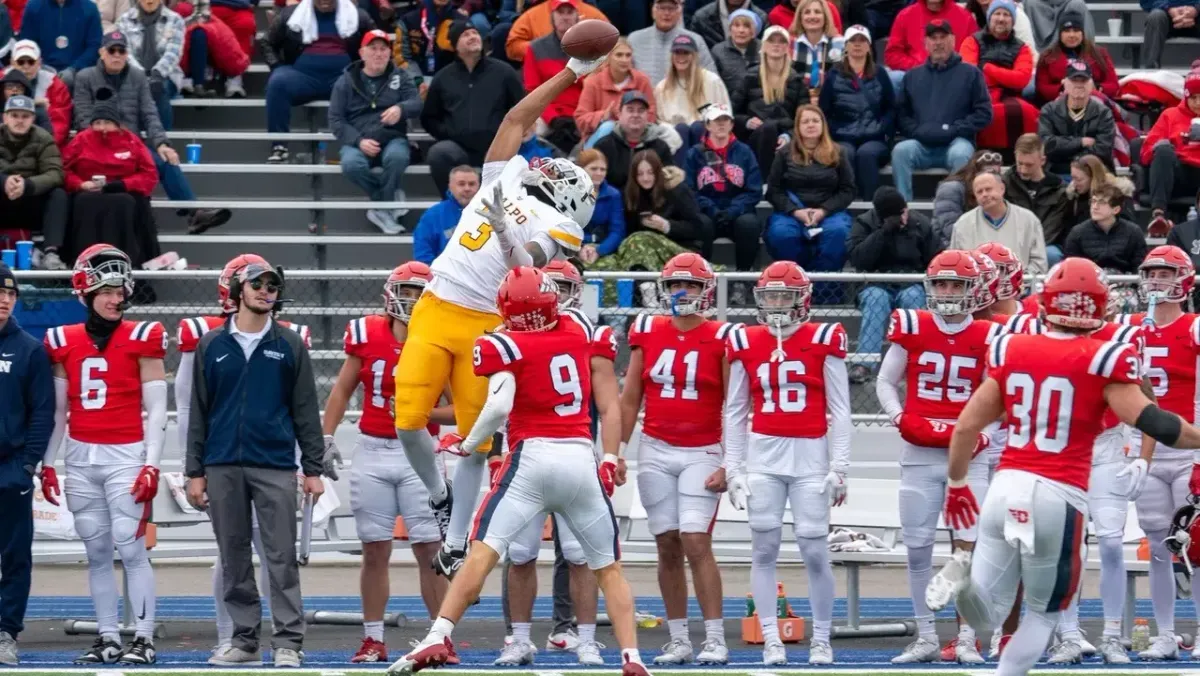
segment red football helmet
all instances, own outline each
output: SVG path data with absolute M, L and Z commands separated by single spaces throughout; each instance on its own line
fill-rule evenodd
M 387 314 L 402 322 L 407 322 L 411 316 L 411 312 L 427 283 L 432 280 L 432 274 L 429 266 L 422 262 L 416 261 L 411 261 L 395 268 L 389 276 L 383 288 L 384 307 Z M 401 297 L 401 293 L 406 287 L 417 291 L 412 297 Z
M 72 287 L 77 296 L 81 298 L 105 286 L 120 287 L 124 289 L 127 298 L 132 295 L 134 288 L 131 259 L 124 252 L 112 245 L 101 243 L 90 246 L 78 255 L 74 265 L 71 280 Z
M 557 259 L 550 262 L 542 268 L 543 272 L 555 282 L 558 288 L 560 309 L 579 307 L 582 302 L 583 279 L 578 269 L 570 262 L 561 259 Z
M 760 323 L 776 327 L 789 326 L 809 319 L 813 285 L 806 273 L 797 263 L 789 261 L 777 261 L 764 268 L 754 290 L 755 303 L 758 310 L 757 316 Z
M 269 267 L 269 263 L 261 256 L 251 253 L 245 253 L 237 256 L 226 263 L 218 279 L 218 299 L 223 313 L 232 313 L 237 311 L 236 303 L 230 299 L 230 290 L 231 282 L 238 271 L 251 264 L 258 264 Z
M 552 328 L 557 320 L 559 311 L 558 288 L 552 279 L 537 268 L 522 266 L 508 272 L 501 284 L 497 296 L 497 305 L 505 326 L 509 331 L 542 331 Z
M 927 305 L 932 312 L 944 316 L 969 314 L 977 308 L 981 275 L 979 268 L 970 252 L 962 250 L 945 250 L 934 257 L 927 269 L 924 283 L 927 300 Z M 938 289 L 939 281 L 960 282 L 961 288 Z
M 1068 257 L 1053 267 L 1045 277 L 1041 304 L 1044 321 L 1055 326 L 1096 330 L 1102 326 L 1107 308 L 1109 292 L 1106 274 L 1091 260 L 1078 257 Z
M 995 295 L 997 300 L 1005 300 L 1018 297 L 1023 289 L 1023 267 L 1021 262 L 1009 248 L 1002 244 L 994 242 L 989 242 L 978 247 L 976 251 L 989 258 L 998 267 L 999 279 L 999 286 Z
M 712 265 L 697 253 L 681 253 L 669 260 L 664 267 L 658 283 L 660 302 L 676 316 L 684 316 L 706 312 L 713 306 L 715 299 L 716 283 Z M 701 285 L 701 290 L 697 293 L 682 290 L 673 292 L 670 287 L 679 282 L 693 282 Z
M 1200 566 L 1200 509 L 1195 505 L 1189 503 L 1177 510 L 1173 517 L 1168 536 L 1165 541 L 1166 548 L 1185 563 L 1190 572 L 1192 568 Z
M 1188 254 L 1178 247 L 1170 245 L 1163 245 L 1152 248 L 1139 267 L 1140 280 L 1139 291 L 1143 300 L 1149 300 L 1151 295 L 1155 295 L 1158 302 L 1182 303 L 1187 299 L 1195 283 L 1195 268 Z M 1166 277 L 1154 275 L 1153 270 L 1166 269 L 1174 271 Z
M 999 269 L 990 257 L 976 250 L 970 252 L 972 257 L 980 271 L 980 282 L 977 288 L 977 302 L 975 311 L 987 308 L 997 301 L 1001 281 Z

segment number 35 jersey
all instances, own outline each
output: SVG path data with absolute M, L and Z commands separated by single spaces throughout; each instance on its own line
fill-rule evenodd
M 1179 416 L 1188 422 L 1195 422 L 1200 416 L 1200 380 L 1197 372 L 1200 367 L 1200 314 L 1185 313 L 1165 326 L 1146 326 L 1144 314 L 1118 315 L 1114 322 L 1140 328 L 1144 340 L 1143 357 L 1144 374 L 1149 381 L 1160 407 Z M 1192 457 L 1192 451 L 1176 449 L 1158 443 L 1154 453 L 1154 460 L 1186 459 Z
M 478 338 L 474 348 L 474 371 L 477 376 L 487 377 L 506 371 L 514 374 L 516 385 L 515 403 L 507 421 L 507 437 L 510 450 L 517 450 L 523 440 L 535 438 L 592 440 L 590 405 L 591 398 L 590 363 L 594 350 L 591 338 L 571 321 L 560 317 L 556 326 L 547 331 L 531 332 L 496 331 Z
M 583 227 L 545 203 L 527 195 L 520 176 L 530 168 L 525 159 L 517 155 L 506 163 L 496 162 L 484 164 L 481 189 L 463 210 L 459 222 L 442 253 L 435 259 L 431 267 L 434 279 L 428 289 L 440 299 L 468 308 L 497 315 L 496 294 L 503 279 L 509 270 L 506 256 L 485 217 L 476 212 L 483 209 L 483 199 L 491 200 L 497 181 L 502 187 L 510 239 L 516 247 L 531 241 L 553 242 L 561 249 L 572 254 L 582 246 Z
M 163 325 L 158 322 L 124 320 L 118 325 L 103 351 L 98 350 L 82 324 L 55 327 L 47 332 L 44 343 L 53 364 L 61 364 L 66 371 L 68 384 L 68 435 L 70 439 L 89 444 L 112 445 L 130 444 L 143 441 L 140 359 L 164 359 L 167 339 Z

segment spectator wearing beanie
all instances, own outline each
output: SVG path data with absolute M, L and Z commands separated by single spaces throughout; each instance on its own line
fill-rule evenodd
M 1095 39 L 1096 33 L 1089 6 L 1084 0 L 1022 0 L 1021 4 L 1030 21 L 1033 34 L 1033 43 L 1030 47 L 1039 54 L 1049 48 L 1057 38 L 1062 17 L 1069 14 L 1083 18 L 1083 33 L 1090 39 Z
M 952 51 L 957 52 L 963 41 L 978 29 L 974 19 L 968 11 L 952 0 L 918 0 L 900 11 L 895 18 L 884 54 L 884 63 L 898 91 L 901 78 L 905 73 L 926 63 L 929 56 L 927 27 L 934 21 L 941 21 L 949 34 L 953 36 Z
M 884 68 L 876 64 L 871 45 L 871 35 L 865 27 L 855 25 L 846 30 L 845 56 L 828 74 L 820 95 L 820 106 L 829 121 L 832 138 L 841 146 L 854 170 L 859 197 L 866 199 L 874 195 L 880 183 L 880 169 L 889 161 L 889 143 L 895 131 L 896 102 L 891 80 Z
M 561 40 L 567 31 L 580 21 L 579 0 L 550 0 L 552 25 L 551 32 L 532 41 L 525 51 L 522 75 L 526 92 L 531 92 L 563 70 L 569 58 L 562 49 Z M 577 79 L 574 83 L 555 98 L 544 110 L 537 124 L 537 134 L 565 154 L 571 152 L 581 139 L 574 117 L 583 89 L 583 82 Z
M 729 28 L 733 12 L 740 11 L 751 13 L 757 20 L 757 29 L 755 35 L 767 21 L 767 16 L 765 12 L 754 5 L 751 0 L 716 0 L 697 10 L 691 18 L 688 27 L 700 36 L 710 49 L 727 40 L 731 37 Z
M 1200 72 L 1191 72 L 1185 80 L 1185 98 L 1177 106 L 1165 110 L 1151 128 L 1143 142 L 1140 160 L 1148 169 L 1148 186 L 1152 214 L 1148 232 L 1152 236 L 1164 236 L 1173 224 L 1167 212 L 1171 198 L 1194 195 L 1200 187 L 1200 123 L 1195 122 L 1200 113 Z
M 960 50 L 963 61 L 981 69 L 992 101 L 993 118 L 991 123 L 978 133 L 977 144 L 981 147 L 1003 150 L 1011 147 L 1021 134 L 1036 131 L 1038 109 L 1022 97 L 1022 91 L 1032 82 L 1034 54 L 1030 46 L 1023 44 L 1015 35 L 1013 28 L 1016 9 L 1012 0 L 993 0 L 987 9 L 988 27 L 963 40 Z
M 895 186 L 906 200 L 912 200 L 912 176 L 914 170 L 938 167 L 954 172 L 965 164 L 975 150 L 975 136 L 992 121 L 992 106 L 983 75 L 978 68 L 964 62 L 962 57 L 954 51 L 956 40 L 950 30 L 950 24 L 942 18 L 927 25 L 925 42 L 928 55 L 926 62 L 905 73 L 900 86 L 897 125 L 899 133 L 906 138 L 892 149 L 891 156 Z
M 26 6 L 20 25 L 19 38 L 33 40 L 40 49 L 44 63 L 54 69 L 62 80 L 71 88 L 77 72 L 94 64 L 94 56 L 101 45 L 102 28 L 99 11 L 95 3 L 90 0 L 30 0 Z
M 1198 20 L 1200 12 L 1200 4 L 1194 0 L 1140 0 L 1141 7 L 1147 13 L 1143 30 L 1142 67 L 1151 70 L 1161 69 L 1162 56 L 1167 40 L 1174 37 L 1200 37 L 1200 24 Z
M 449 188 L 444 194 L 444 199 L 426 210 L 422 215 L 413 233 L 413 258 L 428 265 L 445 249 L 454 230 L 457 226 L 464 209 L 477 193 L 480 187 L 480 176 L 478 170 L 468 165 L 459 165 L 449 172 Z
M 643 72 L 657 85 L 666 77 L 671 68 L 673 46 L 677 37 L 685 35 L 691 38 L 697 47 L 699 64 L 703 68 L 711 70 L 716 68 L 706 43 L 700 36 L 684 27 L 683 20 L 683 0 L 653 0 L 651 12 L 654 25 L 635 31 L 627 37 L 634 54 L 634 67 Z
M 1093 75 L 1087 62 L 1077 60 L 1068 64 L 1063 84 L 1064 94 L 1043 106 L 1039 115 L 1038 135 L 1043 139 L 1050 172 L 1060 175 L 1069 174 L 1071 162 L 1081 155 L 1089 154 L 1097 157 L 1111 168 L 1116 129 L 1112 112 L 1109 107 L 1092 96 L 1095 89 Z
M 663 80 L 658 83 L 654 89 L 658 119 L 664 123 L 674 126 L 686 145 L 697 141 L 703 132 L 703 126 L 700 122 L 703 108 L 708 105 L 730 106 L 730 99 L 724 84 L 714 72 L 702 66 L 698 59 L 698 46 L 695 40 L 687 35 L 679 35 L 673 42 L 671 48 L 671 66 Z
M 1026 134 L 1018 138 L 1014 147 L 1015 164 L 1003 174 L 1006 197 L 1010 203 L 1026 208 L 1036 216 L 1042 225 L 1048 266 L 1056 265 L 1063 257 L 1062 245 L 1067 235 L 1067 228 L 1064 222 L 1066 205 L 1064 180 L 1059 176 L 1045 171 L 1046 158 L 1041 140 L 1037 134 Z
M 810 92 L 801 75 L 793 70 L 790 55 L 790 40 L 786 29 L 771 25 L 767 30 L 761 45 L 761 57 L 756 67 L 745 75 L 742 82 L 730 90 L 736 131 L 740 139 L 744 139 L 756 154 L 759 166 L 769 168 L 779 148 L 787 142 L 797 109 L 802 104 L 809 103 Z
M 576 9 L 579 19 L 609 20 L 600 10 L 588 3 L 577 0 L 547 0 L 536 4 L 527 1 L 528 7 L 516 18 L 507 34 L 505 48 L 508 59 L 518 65 L 526 60 L 526 52 L 533 41 L 548 35 L 555 31 L 552 15 L 562 4 L 570 4 Z
M 50 123 L 56 144 L 61 148 L 65 146 L 72 126 L 73 104 L 72 98 L 65 83 L 57 76 L 53 70 L 42 65 L 40 48 L 31 40 L 22 40 L 15 44 L 12 51 L 12 65 L 8 72 L 18 71 L 27 78 L 31 90 L 29 94 L 39 109 L 44 109 Z
M 1060 21 L 1057 40 L 1038 57 L 1035 80 L 1038 103 L 1045 104 L 1058 99 L 1073 61 L 1081 61 L 1087 65 L 1096 90 L 1111 100 L 1118 96 L 1119 82 L 1118 74 L 1109 52 L 1102 46 L 1096 45 L 1084 32 L 1084 20 L 1080 15 L 1070 12 L 1063 14 Z
M 762 227 L 755 209 L 762 196 L 762 178 L 758 162 L 750 147 L 733 136 L 734 120 L 731 111 L 726 107 L 714 105 L 707 108 L 704 115 L 706 132 L 701 141 L 687 151 L 685 167 L 688 186 L 695 193 L 703 217 L 711 222 L 715 237 L 728 237 L 734 241 L 737 271 L 752 271 L 759 249 L 759 243 Z M 701 251 L 705 258 L 711 259 L 711 250 Z
M 646 75 L 632 68 L 632 50 L 625 38 L 621 36 L 603 66 L 585 79 L 581 96 L 574 115 L 576 124 L 581 136 L 587 137 L 586 148 L 591 148 L 600 138 L 610 133 L 617 120 L 622 96 L 626 91 L 635 90 L 640 91 L 650 103 L 648 118 L 650 122 L 656 121 L 653 99 L 653 86 Z
M 1138 225 L 1123 216 L 1123 205 L 1134 189 L 1127 179 L 1122 178 L 1098 188 L 1094 191 L 1090 202 L 1091 218 L 1075 226 L 1066 238 L 1064 252 L 1066 256 L 1088 258 L 1107 271 L 1124 274 L 1136 274 L 1149 249 L 1144 232 Z
M 586 265 L 591 265 L 600 258 L 614 254 L 626 235 L 626 224 L 621 192 L 607 182 L 607 161 L 603 154 L 594 149 L 588 149 L 579 153 L 576 163 L 587 171 L 592 180 L 596 195 L 596 203 L 591 220 L 584 227 L 584 243 L 579 253 L 579 259 Z
M 265 58 L 272 69 L 267 81 L 266 94 L 267 132 L 272 133 L 289 133 L 292 108 L 312 101 L 329 99 L 335 81 L 357 56 L 364 35 L 375 27 L 368 15 L 350 0 L 301 0 L 298 4 L 286 6 L 272 22 L 267 35 L 268 53 Z M 267 163 L 284 163 L 288 161 L 287 143 L 273 143 Z
M 971 250 L 989 242 L 998 242 L 1008 247 L 1021 262 L 1027 274 L 1035 275 L 1045 273 L 1048 269 L 1042 225 L 1035 215 L 1027 209 L 1010 203 L 1005 199 L 1005 186 L 1001 175 L 989 172 L 976 175 L 971 187 L 978 206 L 962 215 L 954 226 L 949 246 L 953 249 Z
M 923 273 L 932 259 L 942 248 L 933 233 L 930 221 L 920 212 L 910 211 L 904 198 L 893 187 L 883 186 L 874 193 L 872 209 L 858 216 L 853 223 L 847 243 L 849 261 L 857 271 L 865 273 Z M 870 283 L 859 292 L 858 299 L 862 320 L 858 349 L 860 355 L 879 355 L 889 317 L 894 309 L 921 309 L 925 307 L 925 296 L 922 283 Z M 872 370 L 864 364 L 854 364 L 849 369 L 851 380 L 858 383 L 865 382 Z
M 482 36 L 475 27 L 465 21 L 456 21 L 450 28 L 450 37 L 457 59 L 439 72 L 429 84 L 420 118 L 422 126 L 436 142 L 426 150 L 425 156 L 438 194 L 444 194 L 448 188 L 449 175 L 452 168 L 460 165 L 481 166 L 486 152 L 505 115 L 525 95 L 521 79 L 514 69 L 502 61 L 484 56 Z
M 662 165 L 672 165 L 674 154 L 671 142 L 679 143 L 679 136 L 669 125 L 649 122 L 650 101 L 639 90 L 631 90 L 623 93 L 616 123 L 611 133 L 598 140 L 594 147 L 606 157 L 608 168 L 607 175 L 609 183 L 614 186 L 627 186 L 634 155 L 644 149 L 654 152 Z
M 23 94 L 6 98 L 3 109 L 3 123 L 0 127 L 0 231 L 41 232 L 48 242 L 61 242 L 65 232 L 68 207 L 67 197 L 62 188 L 64 181 L 62 158 L 51 133 L 34 125 L 35 107 L 33 100 Z M 42 266 L 48 269 L 65 269 L 60 261 L 52 268 L 44 258 Z
M 717 73 L 731 94 L 740 86 L 746 73 L 753 68 L 758 60 L 760 47 L 757 37 L 762 31 L 763 24 L 758 15 L 743 7 L 730 13 L 728 23 L 728 38 L 713 46 L 711 52 Z
M 1027 45 L 1033 46 L 1033 35 L 1030 22 L 1020 3 L 1015 6 L 1014 25 L 1013 30 L 1017 38 Z M 986 30 L 988 24 L 987 19 L 987 13 L 992 0 L 967 0 L 965 7 L 973 16 L 978 29 Z
M 20 96 L 32 98 L 33 90 L 26 75 L 13 67 L 0 78 L 0 111 L 5 102 L 10 98 Z M 45 107 L 35 104 L 35 114 L 34 125 L 46 131 L 53 133 L 54 129 L 50 118 Z
M 840 148 L 832 139 L 823 115 L 817 106 L 805 105 L 798 109 L 792 139 L 776 157 L 768 175 L 766 196 L 773 209 L 764 237 L 768 251 L 775 260 L 793 260 L 807 270 L 816 272 L 839 271 L 844 267 L 846 255 L 846 238 L 852 222 L 848 210 L 856 192 L 853 171 Z M 831 287 L 814 294 L 822 302 L 830 302 L 841 293 Z

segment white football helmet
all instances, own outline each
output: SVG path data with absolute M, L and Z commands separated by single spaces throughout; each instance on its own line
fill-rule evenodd
M 596 202 L 595 190 L 590 175 L 581 167 L 567 159 L 557 158 L 548 159 L 536 158 L 530 162 L 530 170 L 523 173 L 521 181 L 526 188 L 539 188 L 557 210 L 573 219 L 576 223 L 585 226 L 590 222 Z

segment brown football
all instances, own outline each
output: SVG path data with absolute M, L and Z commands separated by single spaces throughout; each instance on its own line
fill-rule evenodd
M 590 19 L 581 21 L 567 31 L 561 41 L 562 49 L 571 57 L 583 60 L 592 60 L 607 55 L 615 46 L 619 37 L 619 30 L 610 23 L 600 20 Z

